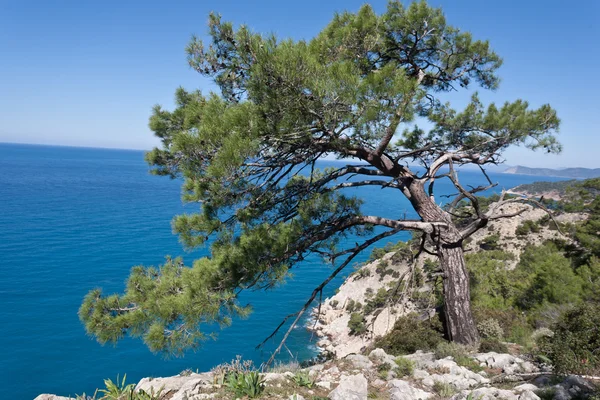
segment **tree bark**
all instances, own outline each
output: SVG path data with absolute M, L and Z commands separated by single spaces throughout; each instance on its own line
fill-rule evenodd
M 424 222 L 444 222 L 449 226 L 436 228 L 430 236 L 431 240 L 437 244 L 437 253 L 443 273 L 444 311 L 447 335 L 449 340 L 463 344 L 474 344 L 479 341 L 479 337 L 471 310 L 470 295 L 470 284 L 464 255 L 462 238 L 459 231 L 454 225 L 449 215 L 436 204 L 426 193 L 422 183 L 414 181 L 407 186 L 410 194 L 409 200 Z

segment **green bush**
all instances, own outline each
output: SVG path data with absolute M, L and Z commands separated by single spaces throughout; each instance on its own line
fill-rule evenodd
M 347 311 L 350 313 L 357 311 L 360 311 L 362 307 L 362 305 L 360 302 L 356 301 L 353 299 L 348 299 L 345 309 Z
M 258 371 L 250 371 L 248 372 L 232 372 L 227 375 L 225 385 L 236 397 L 242 397 L 246 396 L 249 398 L 256 398 L 260 396 L 264 390 L 265 384 Z
M 370 314 L 377 309 L 385 306 L 388 296 L 388 291 L 384 288 L 380 288 L 375 295 L 367 300 L 364 307 L 364 312 L 366 316 Z
M 411 360 L 403 357 L 397 357 L 395 360 L 396 365 L 395 370 L 399 377 L 413 376 L 414 371 L 415 367 L 415 363 Z
M 527 220 L 522 222 L 522 224 L 518 226 L 515 233 L 519 236 L 525 236 L 529 234 L 530 233 L 536 233 L 540 231 L 540 225 L 536 222 L 531 220 Z
M 495 339 L 481 339 L 479 347 L 479 352 L 484 353 L 492 352 L 501 353 L 508 353 L 509 351 L 508 347 L 503 343 Z
M 292 379 L 298 386 L 303 387 L 312 388 L 314 384 L 314 381 L 310 378 L 309 373 L 308 371 L 299 371 L 294 375 Z
M 480 243 L 480 247 L 485 250 L 497 250 L 499 247 L 499 241 L 500 237 L 499 234 L 493 234 L 484 238 Z
M 479 372 L 483 369 L 478 362 L 473 359 L 469 356 L 469 351 L 470 349 L 466 346 L 453 342 L 441 341 L 437 346 L 435 350 L 435 354 L 436 358 L 440 359 L 445 358 L 451 356 L 458 365 L 466 368 L 471 370 L 475 372 Z
M 563 374 L 600 375 L 600 304 L 583 304 L 565 313 L 553 327 L 554 335 L 543 342 L 542 349 L 551 361 L 556 373 Z
M 505 335 L 502 328 L 497 320 L 493 318 L 489 318 L 477 323 L 477 329 L 482 339 L 500 339 Z
M 374 346 L 384 349 L 387 353 L 396 355 L 413 353 L 418 350 L 424 350 L 426 351 L 434 349 L 442 339 L 441 324 L 438 319 L 424 320 L 419 319 L 418 315 L 413 313 L 399 318 L 396 322 L 391 332 L 384 336 L 376 339 Z
M 352 313 L 349 320 L 347 325 L 350 330 L 350 335 L 360 335 L 366 332 L 366 328 L 364 315 L 361 313 Z

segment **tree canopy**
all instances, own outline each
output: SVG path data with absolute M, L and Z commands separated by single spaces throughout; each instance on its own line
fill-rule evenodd
M 218 84 L 219 93 L 205 94 L 180 88 L 176 90 L 176 107 L 172 112 L 156 106 L 150 119 L 150 128 L 163 143 L 145 156 L 155 174 L 183 178 L 183 200 L 200 204 L 198 212 L 176 216 L 172 227 L 186 247 L 195 248 L 210 241 L 210 255 L 186 267 L 177 259 L 157 268 L 134 267 L 124 295 L 104 297 L 100 289 L 89 292 L 79 313 L 88 331 L 102 342 L 115 341 L 128 334 L 142 337 L 153 351 L 178 352 L 197 345 L 204 335 L 201 327 L 228 323 L 232 317 L 247 315 L 248 309 L 239 305 L 235 298 L 242 289 L 268 289 L 285 280 L 290 270 L 312 252 L 337 265 L 332 275 L 314 290 L 304 310 L 327 283 L 369 245 L 406 229 L 423 233 L 423 248 L 437 254 L 449 277 L 446 295 L 456 299 L 447 310 L 468 299 L 468 282 L 465 278 L 461 241 L 495 218 L 510 217 L 501 206 L 520 199 L 502 199 L 498 205 L 483 210 L 474 194 L 493 186 L 483 167 L 501 161 L 503 151 L 514 145 L 558 153 L 560 146 L 554 135 L 560 122 L 549 104 L 532 110 L 524 100 L 484 106 L 476 93 L 461 112 L 440 100 L 440 94 L 468 89 L 474 85 L 493 90 L 500 84 L 496 72 L 503 62 L 486 41 L 476 40 L 470 34 L 448 24 L 441 10 L 420 1 L 405 7 L 398 1 L 390 1 L 385 12 L 378 16 L 368 4 L 355 13 L 339 13 L 313 40 L 282 39 L 257 33 L 244 26 L 236 28 L 212 13 L 209 20 L 210 44 L 194 37 L 187 49 L 189 66 Z M 420 218 L 414 220 L 385 218 L 361 213 L 362 200 L 340 190 L 360 186 L 384 188 L 389 196 L 407 197 Z M 467 189 L 460 184 L 454 167 L 466 164 L 479 165 L 490 185 Z M 451 338 L 476 341 L 476 334 L 462 334 L 471 329 L 469 304 L 450 316 Z M 457 195 L 444 210 L 435 201 L 434 183 L 447 178 L 457 187 Z M 314 163 L 327 154 L 349 162 L 339 167 L 319 170 Z M 452 214 L 460 200 L 469 200 L 475 211 L 468 215 Z M 350 249 L 339 248 L 340 240 L 351 234 L 365 239 Z M 452 217 L 463 219 L 458 226 Z

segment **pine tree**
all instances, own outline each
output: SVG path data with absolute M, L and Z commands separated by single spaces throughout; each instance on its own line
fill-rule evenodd
M 462 242 L 492 220 L 513 216 L 523 211 L 506 212 L 502 206 L 524 200 L 501 198 L 499 203 L 483 207 L 475 194 L 493 186 L 483 167 L 500 162 L 503 151 L 513 145 L 556 152 L 561 150 L 554 136 L 560 122 L 550 105 L 531 110 L 526 101 L 484 106 L 476 94 L 461 112 L 442 102 L 439 96 L 477 86 L 492 90 L 498 86 L 501 60 L 488 44 L 447 24 L 443 12 L 420 1 L 405 7 L 398 1 L 390 1 L 386 11 L 378 16 L 368 4 L 355 13 L 340 13 L 312 41 L 280 39 L 272 35 L 261 35 L 244 26 L 236 28 L 212 14 L 209 23 L 212 42 L 207 46 L 195 37 L 187 48 L 189 64 L 202 75 L 212 78 L 221 92 L 205 94 L 177 89 L 175 111 L 155 107 L 149 126 L 163 144 L 146 155 L 156 174 L 183 178 L 183 200 L 202 204 L 197 213 L 176 216 L 172 225 L 186 247 L 201 247 L 211 237 L 210 256 L 195 261 L 192 266 L 184 266 L 180 260 L 170 260 L 159 268 L 134 267 L 123 295 L 104 297 L 99 289 L 88 293 L 79 314 L 87 329 L 102 342 L 115 341 L 127 334 L 142 337 L 153 351 L 179 352 L 197 345 L 205 335 L 201 329 L 204 324 L 228 324 L 233 317 L 249 313 L 235 299 L 240 289 L 272 287 L 285 279 L 290 269 L 312 252 L 336 264 L 333 274 L 315 289 L 302 310 L 295 314 L 294 324 L 330 280 L 370 245 L 407 229 L 421 235 L 421 250 L 438 255 L 442 270 L 447 334 L 451 340 L 466 344 L 479 341 L 470 306 L 469 284 Z M 348 195 L 344 188 L 363 186 L 384 189 L 388 196 L 408 199 L 419 218 L 413 220 L 385 218 L 361 213 L 361 199 Z M 468 189 L 459 182 L 455 168 L 468 164 L 479 166 L 489 185 Z M 445 178 L 453 183 L 459 194 L 443 208 L 435 199 L 435 182 Z M 317 169 L 315 162 L 327 154 L 350 161 L 338 168 Z M 339 249 L 339 240 L 349 235 L 365 238 L 351 249 Z M 466 200 L 473 211 L 466 214 L 455 209 Z

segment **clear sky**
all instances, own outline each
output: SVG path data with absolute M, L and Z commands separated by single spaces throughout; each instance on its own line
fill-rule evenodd
M 347 10 L 356 11 L 364 0 L 307 0 L 290 2 L 269 0 L 197 0 L 193 1 L 115 0 L 94 1 L 0 0 L 0 142 L 11 142 L 142 149 L 149 149 L 158 143 L 146 126 L 151 108 L 156 103 L 171 108 L 176 87 L 210 89 L 210 83 L 187 67 L 184 49 L 192 34 L 206 36 L 208 12 L 215 11 L 236 24 L 245 23 L 256 31 L 286 37 L 310 39 L 328 23 L 335 11 Z M 443 7 L 449 24 L 472 32 L 477 39 L 489 39 L 492 46 L 505 60 L 499 72 L 502 82 L 499 90 L 482 96 L 482 100 L 501 102 L 523 98 L 533 106 L 549 103 L 556 108 L 562 121 L 560 137 L 565 149 L 561 156 L 552 156 L 514 149 L 507 153 L 507 163 L 541 167 L 600 167 L 600 51 L 600 0 L 430 0 L 430 4 Z M 374 0 L 370 2 L 379 13 L 385 9 L 386 1 Z M 459 94 L 454 102 L 463 105 L 467 96 Z

